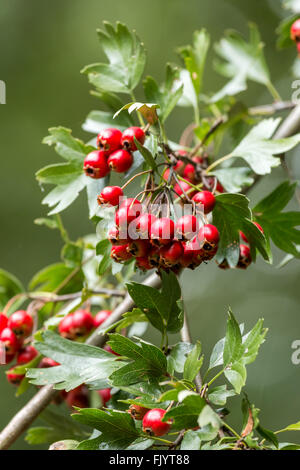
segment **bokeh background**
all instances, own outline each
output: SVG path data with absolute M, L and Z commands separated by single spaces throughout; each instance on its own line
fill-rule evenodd
M 214 42 L 220 39 L 225 29 L 234 28 L 247 35 L 247 24 L 250 20 L 258 25 L 266 46 L 266 55 L 275 85 L 285 99 L 290 99 L 292 78 L 290 68 L 295 55 L 295 50 L 277 51 L 275 30 L 281 17 L 288 14 L 281 9 L 280 0 L 151 0 L 62 0 L 0 0 L 0 79 L 7 83 L 7 104 L 0 106 L 0 199 L 1 203 L 0 266 L 17 275 L 25 285 L 38 269 L 59 259 L 61 243 L 57 234 L 45 228 L 35 226 L 32 220 L 46 214 L 46 208 L 40 205 L 43 195 L 34 178 L 34 172 L 42 166 L 59 160 L 53 150 L 40 143 L 48 128 L 56 124 L 72 128 L 75 135 L 85 139 L 89 137 L 80 129 L 87 112 L 98 107 L 97 99 L 89 95 L 89 86 L 85 77 L 78 72 L 84 65 L 98 61 L 103 56 L 95 32 L 103 20 L 119 20 L 136 29 L 144 41 L 148 51 L 147 72 L 162 80 L 166 61 L 177 61 L 175 47 L 190 43 L 193 30 L 205 27 L 209 30 Z M 231 306 L 239 321 L 250 327 L 262 316 L 270 331 L 256 363 L 248 367 L 249 376 L 246 390 L 251 400 L 261 409 L 261 422 L 264 427 L 278 429 L 300 419 L 300 367 L 291 363 L 291 343 L 300 337 L 299 292 L 299 268 L 296 261 L 281 269 L 277 269 L 260 261 L 246 272 L 218 270 L 214 263 L 183 275 L 183 292 L 194 336 L 200 337 L 207 357 L 216 341 L 224 335 L 227 306 Z M 88 219 L 85 197 L 83 196 L 62 216 L 74 237 L 94 230 Z M 30 393 L 16 400 L 13 389 L 0 374 L 0 430 L 29 397 Z M 177 140 L 188 118 L 187 112 L 178 107 L 168 125 L 170 139 Z M 286 177 L 279 168 L 259 185 L 251 196 L 255 201 Z M 205 75 L 205 90 L 217 90 L 225 81 L 212 70 L 213 54 L 211 50 Z M 251 84 L 246 102 L 254 104 L 267 103 L 271 99 L 261 86 Z M 289 155 L 288 160 L 296 178 L 300 176 L 299 149 Z M 237 400 L 232 421 L 240 426 Z M 14 445 L 15 449 L 28 449 L 22 438 Z M 286 436 L 286 441 L 299 441 L 299 436 Z M 275 251 L 275 266 L 283 256 Z

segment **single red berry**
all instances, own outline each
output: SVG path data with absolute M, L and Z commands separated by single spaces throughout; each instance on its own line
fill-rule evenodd
M 177 174 L 182 175 L 185 167 L 185 165 L 184 161 L 183 161 L 179 159 L 178 161 L 177 159 L 177 162 L 173 167 L 174 170 Z
M 250 249 L 247 245 L 241 244 L 240 245 L 240 251 L 239 260 L 236 268 L 245 269 L 250 265 L 252 261 Z
M 198 238 L 201 244 L 202 242 L 203 244 L 202 249 L 206 251 L 210 251 L 215 248 L 218 244 L 220 238 L 218 229 L 213 225 L 211 224 L 206 224 L 201 227 L 198 234 Z
M 48 357 L 44 357 L 39 364 L 38 368 L 48 368 L 53 367 L 61 365 L 52 359 Z
M 224 191 L 224 188 L 220 182 L 217 182 L 216 189 L 217 192 L 220 193 L 224 193 L 225 189 Z
M 200 165 L 204 163 L 204 160 L 202 156 L 198 155 L 199 156 L 195 155 L 197 156 L 192 157 L 192 160 L 196 163 Z
M 189 163 L 185 166 L 183 173 L 183 176 L 184 178 L 194 182 L 195 180 L 195 166 L 193 164 Z
M 96 150 L 89 153 L 86 157 L 84 161 L 83 168 L 86 175 L 94 179 L 98 179 L 104 177 L 109 173 L 110 169 L 107 162 L 107 158 L 104 152 Z
M 15 354 L 20 348 L 21 347 L 21 343 L 17 336 L 16 335 L 11 329 L 7 327 L 1 332 L 0 336 L 0 340 L 4 345 L 6 353 L 6 355 L 11 356 Z
M 190 240 L 194 238 L 197 233 L 199 229 L 199 223 L 197 217 L 193 215 L 189 214 L 188 214 L 179 218 L 175 226 L 175 233 L 177 238 L 185 240 Z
M 122 146 L 126 148 L 126 150 L 131 151 L 136 151 L 137 149 L 136 145 L 134 141 L 134 138 L 143 145 L 145 141 L 145 134 L 142 128 L 133 126 L 127 129 L 123 132 L 121 142 Z
M 129 198 L 122 202 L 122 203 L 120 207 L 117 211 L 115 215 L 115 222 L 118 228 L 122 226 L 126 227 L 134 220 L 138 217 L 139 217 L 142 211 L 142 206 L 140 202 L 136 199 L 132 198 Z M 135 225 L 131 228 L 135 229 Z
M 264 233 L 264 231 L 260 224 L 254 221 L 253 224 L 255 224 L 259 230 L 260 230 L 263 235 Z M 240 232 L 240 235 L 243 240 L 247 243 L 248 243 L 248 240 L 246 236 L 243 232 Z
M 203 205 L 203 209 L 205 214 L 210 213 L 213 209 L 215 205 L 216 199 L 215 201 L 215 196 L 209 191 L 202 191 L 195 194 L 192 199 L 196 204 L 200 204 Z
M 148 255 L 143 257 L 137 257 L 136 260 L 136 265 L 140 270 L 145 271 L 151 270 L 153 267 L 150 263 Z
M 158 267 L 160 262 L 160 250 L 158 246 L 153 246 L 150 250 L 148 257 L 149 265 L 153 268 Z
M 157 246 L 165 245 L 169 243 L 174 238 L 174 234 L 175 226 L 174 222 L 171 218 L 163 217 L 156 220 L 151 226 L 150 235 L 152 243 Z
M 111 390 L 110 388 L 106 388 L 104 389 L 98 390 L 98 393 L 101 398 L 102 402 L 102 406 L 106 406 L 106 404 L 111 398 Z
M 4 359 L 4 363 L 0 363 L 0 365 L 6 365 L 12 362 L 15 358 L 15 354 L 5 354 L 5 357 L 1 359 Z
M 31 334 L 33 327 L 33 320 L 32 316 L 28 314 L 25 310 L 20 310 L 15 312 L 9 317 L 8 322 L 8 326 L 19 338 L 23 338 L 28 336 Z
M 149 240 L 138 239 L 130 242 L 128 248 L 128 252 L 132 254 L 135 257 L 142 257 L 146 256 L 149 252 L 151 247 L 150 248 L 150 244 Z
M 182 255 L 183 253 L 183 248 L 181 242 L 177 241 L 173 241 L 170 245 L 164 246 L 160 249 L 160 258 L 163 263 L 166 267 L 171 267 L 179 263 Z
M 59 325 L 59 332 L 61 336 L 67 339 L 74 340 L 76 337 L 76 335 L 73 322 L 73 314 L 68 314 L 68 315 L 64 317 L 61 321 Z
M 116 353 L 107 343 L 103 348 L 105 351 L 110 353 L 116 356 L 120 356 L 120 354 Z
M 98 134 L 97 139 L 97 145 L 100 150 L 104 151 L 106 156 L 107 156 L 111 153 L 117 150 L 121 147 L 121 143 L 122 133 L 119 129 L 113 128 L 107 128 L 103 130 Z
M 180 259 L 180 264 L 182 267 L 186 267 L 188 268 L 192 267 L 193 263 L 193 254 L 191 249 L 189 249 L 189 246 L 190 242 L 182 242 L 183 253 Z
M 112 311 L 110 310 L 102 310 L 98 312 L 94 318 L 94 325 L 96 328 L 98 327 L 107 320 L 107 318 L 111 315 Z
M 131 153 L 125 150 L 121 149 L 114 152 L 109 156 L 107 162 L 110 169 L 118 173 L 123 173 L 129 170 L 132 165 L 133 161 L 133 157 Z
M 91 313 L 88 311 L 81 309 L 76 311 L 72 314 L 72 320 L 73 328 L 75 332 L 75 336 L 78 337 L 86 336 L 93 328 L 94 326 L 94 319 Z
M 67 393 L 65 400 L 67 404 L 70 408 L 76 407 L 81 408 L 88 408 L 89 406 L 89 395 L 87 387 L 84 385 L 80 385 L 80 386 L 74 389 Z
M 8 382 L 12 384 L 17 386 L 21 383 L 25 376 L 24 374 L 18 374 L 13 372 L 13 371 L 15 367 L 13 367 L 9 369 L 6 374 Z
M 138 218 L 137 217 L 134 223 L 136 232 L 137 233 L 139 238 L 142 239 L 149 239 L 150 237 L 151 226 L 157 219 L 153 214 L 147 213 L 143 213 L 145 214 L 141 214 Z
M 142 424 L 143 428 L 143 432 L 144 432 L 150 435 L 158 436 L 162 436 L 168 433 L 170 429 L 171 425 L 170 423 L 161 421 L 166 413 L 166 410 L 156 408 L 149 410 L 145 415 Z
M 32 361 L 38 354 L 37 350 L 33 347 L 34 346 L 29 345 L 19 351 L 17 358 L 17 364 L 26 364 Z
M 131 404 L 128 410 L 133 419 L 138 420 L 142 420 L 147 412 L 149 411 L 149 408 L 146 408 L 142 406 L 135 404 Z M 141 397 L 137 397 L 136 400 L 137 400 Z
M 109 230 L 108 235 L 108 239 L 111 243 L 113 245 L 121 245 L 126 244 L 130 242 L 130 239 L 128 235 L 127 227 L 121 227 L 120 229 L 117 227 L 113 227 Z
M 290 32 L 290 36 L 293 41 L 298 41 L 300 38 L 300 18 L 296 20 L 291 26 Z
M 7 316 L 2 313 L 0 313 L 0 333 L 6 328 L 8 323 L 8 319 Z
M 132 258 L 132 255 L 128 251 L 129 244 L 124 244 L 126 245 L 112 246 L 111 251 L 111 255 L 110 255 L 113 260 L 117 262 L 121 262 L 126 261 Z
M 177 183 L 174 187 L 174 189 L 175 193 L 179 196 L 184 195 L 184 193 L 191 199 L 197 191 L 188 183 L 183 181 L 180 181 L 180 183 Z
M 106 187 L 105 187 L 97 198 L 98 204 L 100 205 L 104 204 L 108 204 L 112 206 L 116 206 L 119 205 L 120 199 L 122 198 L 123 194 L 123 190 L 118 186 L 108 186 Z

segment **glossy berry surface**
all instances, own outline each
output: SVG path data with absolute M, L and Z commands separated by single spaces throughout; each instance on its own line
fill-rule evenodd
M 37 350 L 32 346 L 30 345 L 22 349 L 18 352 L 17 360 L 17 364 L 26 364 L 32 361 L 38 354 Z
M 134 138 L 141 144 L 143 145 L 145 141 L 145 134 L 142 128 L 133 126 L 125 130 L 122 135 L 121 143 L 123 147 L 130 151 L 136 151 L 137 149 L 136 145 L 134 141 Z
M 150 237 L 151 225 L 158 219 L 152 214 L 148 213 L 144 213 L 139 216 L 135 221 L 135 230 L 138 235 L 139 238 L 144 239 L 149 239 Z
M 52 359 L 47 357 L 44 357 L 39 364 L 39 368 L 48 368 L 53 367 L 61 365 Z
M 107 402 L 111 399 L 111 390 L 110 388 L 106 388 L 104 389 L 98 390 L 98 393 L 101 398 L 102 402 L 102 405 L 105 406 Z
M 18 374 L 13 372 L 14 368 L 13 366 L 12 368 L 8 370 L 6 374 L 8 382 L 12 384 L 17 386 L 21 383 L 25 376 L 24 374 Z
M 27 313 L 28 312 L 24 310 L 20 310 L 15 312 L 9 317 L 8 322 L 8 328 L 9 328 L 20 338 L 25 338 L 25 337 L 30 335 L 32 331 L 33 327 L 33 321 L 32 316 Z
M 195 180 L 195 166 L 193 164 L 189 163 L 185 166 L 183 173 L 183 176 L 184 178 L 194 182 Z
M 174 222 L 171 218 L 163 217 L 157 220 L 151 225 L 150 235 L 152 243 L 158 246 L 164 245 L 168 244 L 172 240 L 174 236 L 175 226 Z
M 198 240 L 199 238 L 200 243 L 203 243 L 203 249 L 206 250 L 210 250 L 218 244 L 220 238 L 218 229 L 213 225 L 211 224 L 206 224 L 200 228 L 198 235 Z
M 300 19 L 298 19 L 292 24 L 290 32 L 291 39 L 294 41 L 298 41 L 296 40 L 300 39 Z
M 81 385 L 67 393 L 65 400 L 67 404 L 70 408 L 77 407 L 81 408 L 85 408 L 89 407 L 89 396 L 87 387 L 85 385 Z
M 110 169 L 107 162 L 107 158 L 104 152 L 95 150 L 88 154 L 84 161 L 83 168 L 86 175 L 94 179 L 98 179 L 104 177 L 109 173 Z
M 88 311 L 82 309 L 75 311 L 72 315 L 72 323 L 75 333 L 76 337 L 86 336 L 93 328 L 94 326 L 94 319 L 91 313 Z
M 99 205 L 106 204 L 108 204 L 112 206 L 116 206 L 120 204 L 119 203 L 123 195 L 123 190 L 118 186 L 108 186 L 104 188 L 100 194 L 97 199 Z
M 196 204 L 199 204 L 203 206 L 203 209 L 205 214 L 210 213 L 213 209 L 215 205 L 216 201 L 215 196 L 209 191 L 202 191 L 195 194 L 192 199 Z
M 180 183 L 178 183 L 174 186 L 174 190 L 177 195 L 180 196 L 184 196 L 185 194 L 191 199 L 197 191 L 188 183 L 183 181 L 180 181 Z
M 121 204 L 115 215 L 115 222 L 118 228 L 119 227 L 124 226 L 128 226 L 132 221 L 139 217 L 142 211 L 142 206 L 140 202 L 136 199 L 130 198 L 128 198 Z M 133 229 L 135 228 L 134 226 Z
M 128 250 L 133 256 L 138 257 L 143 257 L 147 255 L 149 253 L 150 249 L 150 244 L 149 240 L 145 240 L 139 239 L 138 240 L 134 240 L 129 243 Z
M 169 246 L 165 246 L 160 249 L 160 257 L 165 266 L 170 267 L 174 265 L 179 263 L 180 259 L 183 254 L 183 247 L 180 241 L 173 241 Z
M 237 267 L 241 269 L 245 269 L 250 265 L 252 261 L 250 249 L 248 245 L 240 244 L 240 251 L 239 260 L 237 266 Z
M 177 238 L 185 240 L 190 240 L 195 237 L 199 229 L 199 222 L 196 216 L 192 215 L 185 215 L 181 217 L 180 217 L 177 222 L 175 228 L 175 233 Z
M 62 319 L 59 325 L 59 331 L 60 335 L 67 339 L 71 339 L 72 341 L 76 337 L 73 324 L 73 315 L 71 314 L 69 314 Z
M 103 130 L 98 134 L 97 139 L 97 145 L 100 150 L 104 151 L 106 156 L 107 156 L 111 153 L 117 150 L 121 147 L 121 143 L 122 133 L 119 129 L 113 128 L 107 128 Z
M 118 173 L 123 173 L 129 170 L 132 165 L 133 161 L 133 157 L 131 153 L 125 150 L 121 149 L 112 153 L 108 158 L 107 162 L 110 169 Z
M 13 355 L 20 349 L 21 345 L 21 344 L 18 338 L 15 334 L 11 329 L 7 327 L 1 332 L 0 337 L 0 341 L 5 344 L 4 345 L 6 353 L 9 356 Z
M 102 310 L 98 312 L 94 318 L 94 326 L 97 327 L 98 327 L 108 319 L 112 312 L 111 310 Z
M 145 415 L 143 419 L 142 425 L 143 427 L 143 431 L 149 435 L 162 436 L 168 433 L 170 429 L 171 425 L 167 422 L 163 422 L 162 420 L 167 411 L 157 408 L 148 411 Z
M 132 256 L 130 252 L 128 250 L 129 244 L 124 244 L 126 245 L 112 246 L 110 255 L 113 260 L 117 262 L 121 262 L 126 261 L 132 258 Z
M 0 333 L 6 328 L 8 323 L 8 319 L 7 316 L 2 313 L 0 313 Z

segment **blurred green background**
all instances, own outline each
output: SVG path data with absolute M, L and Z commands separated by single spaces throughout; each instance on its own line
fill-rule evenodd
M 0 17 L 0 79 L 5 81 L 7 86 L 7 104 L 0 106 L 0 191 L 2 228 L 0 232 L 0 266 L 15 274 L 26 284 L 34 273 L 42 267 L 58 260 L 61 243 L 58 234 L 33 224 L 33 219 L 46 214 L 46 208 L 40 205 L 43 195 L 34 178 L 34 172 L 42 166 L 59 160 L 53 150 L 40 143 L 48 128 L 56 124 L 72 128 L 75 135 L 85 139 L 90 138 L 81 129 L 81 124 L 89 111 L 98 107 L 97 100 L 89 95 L 89 86 L 85 77 L 78 72 L 84 65 L 98 61 L 102 56 L 95 32 L 103 20 L 120 20 L 136 30 L 145 43 L 148 51 L 147 72 L 161 80 L 166 61 L 177 61 L 175 47 L 190 43 L 193 30 L 205 27 L 209 30 L 214 42 L 221 38 L 224 29 L 233 28 L 247 35 L 247 22 L 257 22 L 266 46 L 266 55 L 275 85 L 285 99 L 290 99 L 292 77 L 289 70 L 295 55 L 294 49 L 277 52 L 275 30 L 281 17 L 288 14 L 280 9 L 280 1 L 254 0 L 151 0 L 86 0 L 1 0 Z M 260 261 L 246 272 L 236 271 L 222 272 L 213 263 L 183 275 L 184 296 L 194 335 L 200 337 L 207 357 L 216 341 L 224 335 L 226 307 L 230 305 L 238 319 L 249 327 L 262 315 L 269 330 L 267 341 L 263 346 L 257 362 L 248 368 L 249 376 L 246 389 L 250 399 L 262 410 L 262 426 L 277 429 L 300 419 L 300 367 L 291 363 L 291 343 L 300 337 L 299 292 L 299 269 L 296 261 L 279 270 Z M 0 430 L 31 394 L 15 399 L 14 390 L 0 374 Z M 74 237 L 94 229 L 88 219 L 84 196 L 62 215 Z M 178 107 L 169 122 L 168 131 L 172 141 L 178 138 L 188 118 L 187 112 Z M 258 186 L 252 196 L 255 201 L 286 177 L 279 168 Z M 205 88 L 216 91 L 224 82 L 212 69 L 213 52 L 211 51 L 205 76 Z M 270 102 L 270 97 L 262 87 L 251 85 L 246 102 L 256 104 Z M 300 174 L 299 148 L 287 158 L 297 178 Z M 21 438 L 13 447 L 17 449 L 28 448 Z M 286 441 L 299 441 L 296 435 L 286 436 Z M 275 251 L 275 265 L 284 256 Z M 233 418 L 238 423 L 238 415 L 234 413 Z

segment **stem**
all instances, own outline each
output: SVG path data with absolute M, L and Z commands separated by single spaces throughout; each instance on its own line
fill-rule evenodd
M 151 170 L 146 170 L 136 174 L 129 179 L 121 188 L 122 190 L 126 188 L 133 180 L 134 182 L 134 179 L 138 177 L 148 173 L 152 173 L 153 172 L 152 168 Z
M 267 87 L 270 93 L 273 97 L 275 101 L 282 101 L 282 100 L 278 92 L 274 86 L 271 81 L 269 83 L 268 81 Z
M 180 332 L 181 340 L 184 342 L 192 343 L 192 340 L 189 326 L 188 317 L 186 313 L 186 311 L 184 311 L 184 321 L 183 326 Z M 196 375 L 195 381 L 196 389 L 199 394 L 201 391 L 202 384 L 202 380 L 200 372 Z
M 213 169 L 225 161 L 230 159 L 231 157 L 232 159 L 232 154 L 230 153 L 212 163 L 206 170 L 207 175 L 212 169 Z
M 56 214 L 55 216 L 57 224 L 58 227 L 61 234 L 62 239 L 67 243 L 71 242 L 70 241 L 70 237 L 69 239 L 68 233 L 63 224 L 62 219 L 60 215 L 61 214 Z
M 214 379 L 211 379 L 211 381 L 207 383 L 207 388 L 219 377 L 223 374 L 225 369 L 223 369 L 217 374 L 215 374 L 217 375 L 212 378 Z
M 224 426 L 236 437 L 240 440 L 241 438 L 241 436 L 229 425 L 224 421 L 222 421 L 223 426 Z

